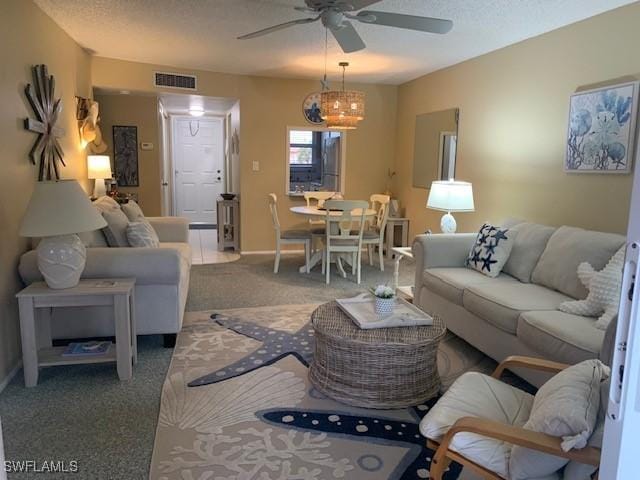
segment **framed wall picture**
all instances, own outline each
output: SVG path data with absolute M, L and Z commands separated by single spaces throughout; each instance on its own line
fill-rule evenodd
M 137 126 L 119 126 L 113 125 L 114 168 L 116 181 L 119 187 L 126 187 L 139 186 L 138 154 L 137 139 Z
M 564 166 L 565 172 L 578 173 L 630 173 L 633 161 L 635 135 L 638 106 L 638 94 L 639 82 L 631 82 L 576 93 L 571 96 Z

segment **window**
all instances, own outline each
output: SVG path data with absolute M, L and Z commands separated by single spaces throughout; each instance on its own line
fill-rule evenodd
M 289 195 L 301 196 L 305 191 L 343 191 L 343 180 L 342 175 L 345 147 L 345 133 L 326 129 L 300 128 L 294 128 L 288 127 L 286 135 L 287 160 L 286 191 Z
M 309 131 L 291 130 L 289 133 L 289 156 L 291 165 L 313 165 L 314 141 L 314 131 Z

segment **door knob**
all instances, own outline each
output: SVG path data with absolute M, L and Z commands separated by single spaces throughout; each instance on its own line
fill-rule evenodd
M 166 187 L 167 186 L 169 185 L 168 182 L 164 181 L 161 183 L 161 185 Z
M 220 181 L 221 179 L 221 177 L 217 177 L 217 180 Z
M 220 174 L 221 172 L 221 170 L 217 170 L 217 173 Z

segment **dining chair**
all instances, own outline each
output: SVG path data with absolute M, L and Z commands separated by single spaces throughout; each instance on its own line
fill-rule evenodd
M 389 214 L 390 196 L 383 194 L 374 194 L 370 196 L 371 209 L 376 210 L 375 225 L 369 226 L 369 228 L 363 232 L 363 243 L 367 248 L 369 264 L 373 266 L 373 256 L 376 244 L 378 247 L 380 270 L 384 272 L 384 253 L 385 235 Z
M 308 207 L 313 206 L 322 207 L 325 201 L 333 197 L 337 192 L 321 191 L 310 191 L 308 192 L 304 192 L 304 198 L 306 201 Z
M 337 193 L 332 191 L 311 191 L 307 192 L 304 192 L 304 198 L 308 207 L 313 207 L 322 208 L 325 201 L 333 197 Z M 308 222 L 311 229 L 312 239 L 311 245 L 312 247 L 312 252 L 314 252 L 318 242 L 323 240 L 325 233 L 325 223 L 324 219 L 320 220 L 316 220 L 309 218 Z
M 357 274 L 357 284 L 361 283 L 361 263 L 362 245 L 365 217 L 369 202 L 363 201 L 337 200 L 328 200 L 323 203 L 326 210 L 325 246 L 323 252 L 323 262 L 326 284 L 330 284 L 330 275 L 331 255 L 336 254 L 336 264 L 342 276 L 346 278 L 346 273 L 342 265 L 342 254 L 351 254 L 351 260 L 352 274 Z M 336 216 L 336 210 L 342 213 Z M 359 211 L 354 215 L 354 210 Z M 353 228 L 357 225 L 357 229 Z
M 271 192 L 268 196 L 269 208 L 271 215 L 274 229 L 276 233 L 276 253 L 274 265 L 274 273 L 278 274 L 281 252 L 281 245 L 286 244 L 304 244 L 306 267 L 306 273 L 309 273 L 311 242 L 311 233 L 307 230 L 286 230 L 282 231 L 279 220 L 277 208 L 277 195 Z

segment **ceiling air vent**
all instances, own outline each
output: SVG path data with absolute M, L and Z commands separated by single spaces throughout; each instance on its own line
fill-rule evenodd
M 163 72 L 155 72 L 155 87 L 163 87 L 183 89 L 192 90 L 196 90 L 196 77 L 191 75 L 185 75 Z

